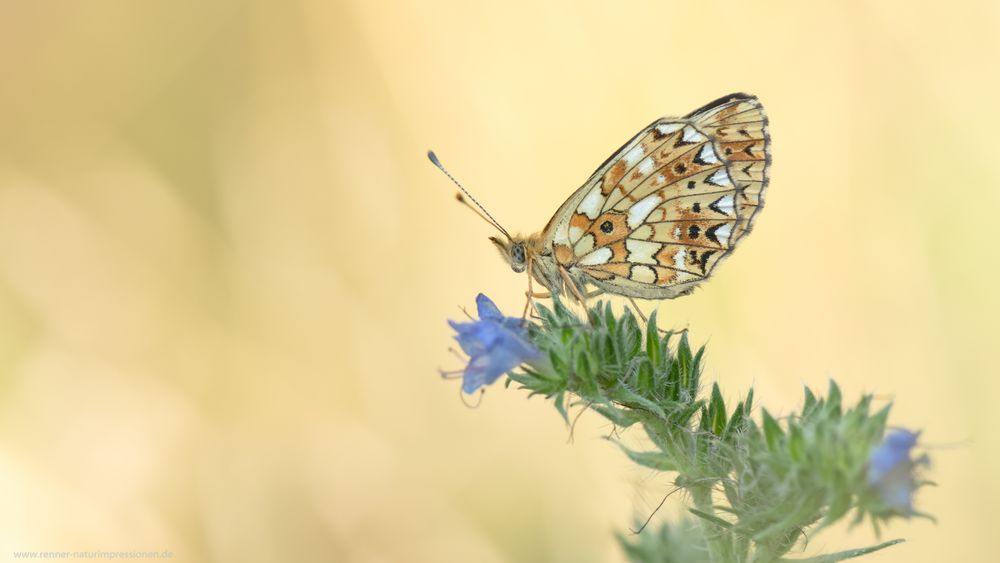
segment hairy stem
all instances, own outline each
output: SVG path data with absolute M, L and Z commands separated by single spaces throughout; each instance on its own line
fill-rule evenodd
M 710 560 L 719 563 L 726 563 L 731 562 L 740 563 L 743 559 L 737 559 L 731 542 L 732 536 L 730 531 L 704 518 L 699 519 L 708 547 Z M 711 485 L 698 485 L 691 488 L 691 494 L 696 508 L 701 512 L 711 516 L 715 516 L 712 500 Z

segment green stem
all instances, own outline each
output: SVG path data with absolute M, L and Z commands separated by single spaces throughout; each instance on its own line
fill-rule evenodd
M 703 518 L 698 518 L 708 547 L 710 560 L 719 563 L 740 563 L 743 559 L 737 559 L 733 549 L 731 531 L 725 529 Z M 695 506 L 700 511 L 709 515 L 716 516 L 713 508 L 711 486 L 697 485 L 690 489 Z
M 752 559 L 752 563 L 772 563 L 778 560 L 777 550 L 772 546 L 762 542 L 755 544 L 754 554 Z

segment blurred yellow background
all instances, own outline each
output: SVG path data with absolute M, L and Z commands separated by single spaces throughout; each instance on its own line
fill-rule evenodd
M 821 388 L 834 376 L 852 401 L 865 391 L 896 402 L 890 423 L 923 430 L 939 487 L 921 490 L 917 505 L 941 521 L 897 521 L 884 536 L 911 540 L 867 561 L 990 561 L 1000 549 L 993 525 L 999 500 L 1000 444 L 996 429 L 998 316 L 996 224 L 1000 3 L 946 2 L 919 8 L 912 2 L 373 2 L 142 1 L 6 2 L 0 8 L 0 548 L 11 558 L 13 550 L 171 550 L 176 561 L 621 562 L 612 533 L 651 513 L 671 481 L 635 466 L 602 438 L 611 428 L 594 413 L 582 416 L 573 444 L 551 404 L 497 384 L 476 411 L 462 406 L 456 382 L 441 382 L 436 369 L 457 367 L 446 322 L 483 290 L 508 311 L 520 311 L 526 280 L 506 267 L 486 239 L 491 229 L 453 201 L 453 188 L 423 155 L 430 147 L 510 231 L 535 231 L 613 150 L 655 117 L 685 113 L 729 91 L 759 95 L 771 117 L 774 163 L 767 207 L 739 251 L 694 296 L 658 304 L 661 318 L 708 345 L 705 381 L 718 380 L 731 400 L 755 385 L 759 403 L 779 414 L 798 407 L 803 384 Z M 865 527 L 819 534 L 801 556 L 862 545 L 876 539 Z M 680 512 L 676 503 L 653 518 L 656 523 Z

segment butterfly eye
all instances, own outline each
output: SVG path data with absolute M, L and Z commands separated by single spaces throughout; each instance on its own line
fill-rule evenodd
M 521 243 L 516 243 L 511 248 L 511 254 L 512 266 L 517 272 L 523 271 L 526 258 L 524 245 Z

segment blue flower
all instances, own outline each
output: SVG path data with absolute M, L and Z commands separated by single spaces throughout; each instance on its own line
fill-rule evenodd
M 465 393 L 471 394 L 481 387 L 490 384 L 522 363 L 536 359 L 541 355 L 539 351 L 527 338 L 527 331 L 523 319 L 503 316 L 495 304 L 487 297 L 480 293 L 476 299 L 480 319 L 478 321 L 460 322 L 449 321 L 450 326 L 458 332 L 455 338 L 464 352 L 469 356 L 469 362 L 464 371 L 462 388 Z
M 885 508 L 906 515 L 913 515 L 913 493 L 918 484 L 914 471 L 917 465 L 927 464 L 927 457 L 923 456 L 915 461 L 911 456 L 911 450 L 916 444 L 920 432 L 898 430 L 888 435 L 881 444 L 873 450 L 870 456 L 867 477 L 868 483 L 878 494 Z

